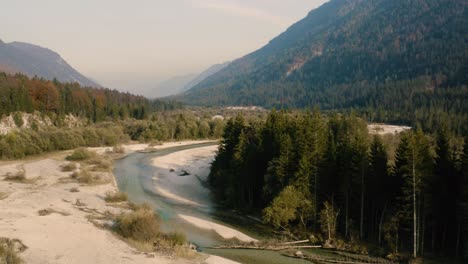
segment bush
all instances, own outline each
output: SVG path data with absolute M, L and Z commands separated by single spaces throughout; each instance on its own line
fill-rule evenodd
M 152 210 L 151 205 L 147 203 L 137 204 L 130 202 L 128 204 L 130 209 L 133 211 L 136 211 L 140 209 L 147 210 L 151 211 Z
M 112 150 L 113 153 L 124 154 L 125 152 L 125 148 L 121 145 L 117 145 L 119 146 L 114 146 Z
M 125 238 L 137 241 L 144 242 L 152 242 L 158 238 L 159 232 L 159 220 L 153 212 L 152 210 L 148 210 L 144 208 L 142 208 L 135 211 L 128 213 L 124 213 L 118 216 L 115 220 L 115 231 L 120 235 Z
M 71 174 L 71 178 L 76 179 L 79 183 L 88 184 L 96 184 L 102 182 L 102 179 L 97 175 L 93 175 L 92 173 L 85 169 L 84 169 L 80 171 L 75 171 L 75 172 Z
M 187 241 L 186 238 L 185 234 L 184 234 L 180 232 L 172 232 L 167 235 L 167 239 L 168 237 L 169 241 L 171 241 L 173 246 L 180 246 L 185 245 Z
M 66 157 L 66 160 L 71 161 L 79 161 L 88 159 L 94 156 L 94 153 L 91 152 L 85 148 L 78 148 L 70 155 Z
M 12 117 L 13 117 L 14 122 L 17 127 L 20 128 L 22 127 L 24 123 L 22 115 L 20 112 L 15 112 Z
M 68 129 L 66 130 L 53 130 L 49 132 L 48 133 L 50 141 L 53 146 L 54 149 L 59 150 L 66 150 L 76 148 L 84 145 L 85 143 L 82 136 L 82 132 L 78 129 Z
M 11 264 L 19 264 L 23 263 L 23 262 L 17 254 L 16 248 L 15 245 L 14 240 L 12 240 L 4 238 L 0 238 L 0 263 Z
M 62 171 L 65 172 L 71 172 L 76 170 L 77 169 L 77 165 L 74 163 L 68 163 L 63 165 L 62 166 Z
M 94 171 L 109 171 L 112 166 L 112 162 L 103 158 L 99 157 L 94 157 L 93 159 L 89 161 L 89 164 L 95 165 L 94 166 L 92 169 Z
M 4 180 L 8 181 L 21 182 L 23 183 L 27 181 L 27 179 L 25 175 L 25 171 L 24 169 L 20 169 L 19 171 L 13 174 L 12 173 L 8 173 L 5 177 Z
M 109 203 L 114 203 L 123 202 L 128 200 L 128 197 L 126 193 L 121 192 L 117 192 L 111 193 L 113 192 L 108 192 L 105 197 L 104 200 Z

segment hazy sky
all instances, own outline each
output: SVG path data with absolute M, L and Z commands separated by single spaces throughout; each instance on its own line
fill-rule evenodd
M 310 10 L 322 4 L 327 0 L 132 0 L 16 0 L 2 2 L 0 10 L 1 39 L 6 42 L 21 41 L 35 44 L 55 50 L 74 67 L 87 76 L 108 87 L 137 92 L 142 89 L 154 86 L 159 82 L 174 76 L 200 72 L 213 64 L 235 59 L 257 49 L 266 44 L 269 40 L 287 29 L 290 25 L 306 16 Z

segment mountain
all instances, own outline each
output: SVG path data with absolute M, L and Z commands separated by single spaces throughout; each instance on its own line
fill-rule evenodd
M 176 95 L 185 92 L 195 86 L 199 83 L 204 80 L 208 77 L 218 72 L 226 67 L 231 62 L 225 62 L 225 63 L 213 65 L 198 75 L 192 74 L 177 76 L 173 77 L 158 84 L 156 88 L 148 89 L 141 93 L 146 96 L 151 98 L 158 97 L 163 97 Z
M 207 78 L 215 74 L 228 66 L 231 62 L 223 62 L 225 63 L 217 64 L 213 65 L 206 70 L 201 73 L 187 84 L 184 88 L 184 92 L 189 90 L 203 81 Z
M 202 81 L 179 98 L 188 103 L 203 105 L 257 105 L 269 107 L 309 107 L 318 105 L 323 109 L 357 109 L 381 116 L 380 120 L 406 121 L 414 117 L 408 115 L 424 115 L 416 109 L 424 110 L 432 104 L 444 113 L 455 106 L 458 113 L 468 113 L 468 93 L 466 88 L 468 84 L 468 1 L 462 0 L 331 0 L 308 14 L 305 18 L 296 23 L 261 49 L 236 60 L 224 69 Z M 408 111 L 400 115 L 400 111 Z M 394 114 L 394 118 L 387 117 Z
M 184 91 L 186 86 L 192 79 L 197 76 L 194 74 L 188 74 L 186 75 L 176 76 L 169 79 L 163 81 L 158 84 L 153 88 L 150 88 L 143 91 L 141 94 L 149 98 L 156 98 L 169 96 L 173 95 L 178 94 Z
M 0 71 L 4 71 L 8 73 L 22 73 L 31 77 L 36 76 L 51 80 L 56 79 L 62 82 L 76 82 L 83 86 L 100 87 L 100 85 L 84 76 L 72 67 L 54 51 L 31 44 L 19 42 L 5 43 L 0 40 Z

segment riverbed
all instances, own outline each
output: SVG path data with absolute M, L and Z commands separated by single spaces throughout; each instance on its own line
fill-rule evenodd
M 248 238 L 261 239 L 265 237 L 264 226 L 257 220 L 242 216 L 234 212 L 221 209 L 211 195 L 210 191 L 206 186 L 206 179 L 209 172 L 210 161 L 214 158 L 217 143 L 210 142 L 183 146 L 178 146 L 148 153 L 133 153 L 115 162 L 114 173 L 120 190 L 127 193 L 130 201 L 137 203 L 147 203 L 151 205 L 161 218 L 162 227 L 163 231 L 176 231 L 183 232 L 189 241 L 198 245 L 201 251 L 243 263 L 275 264 L 283 263 L 288 264 L 311 263 L 303 260 L 286 257 L 277 252 L 254 250 L 220 249 L 212 249 L 211 247 L 223 244 L 225 241 L 218 231 L 210 230 L 187 220 L 197 219 L 203 223 L 210 223 L 238 232 Z

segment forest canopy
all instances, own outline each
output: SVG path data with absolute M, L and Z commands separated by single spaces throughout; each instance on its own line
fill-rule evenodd
M 145 119 L 151 112 L 177 109 L 182 107 L 181 103 L 156 100 L 150 100 L 144 97 L 102 88 L 96 88 L 82 87 L 76 83 L 62 83 L 55 80 L 51 81 L 37 78 L 30 78 L 21 74 L 11 75 L 4 73 L 0 73 L 0 116 L 4 116 L 16 111 L 27 112 L 39 111 L 43 113 L 54 113 L 58 115 L 63 115 L 72 114 L 78 117 L 84 117 L 95 122 L 111 119 L 115 120 L 128 118 Z
M 467 140 L 450 137 L 443 126 L 435 134 L 426 134 L 418 128 L 393 136 L 369 135 L 366 122 L 356 116 L 344 114 L 324 115 L 318 111 L 293 113 L 272 111 L 265 122 L 248 122 L 241 116 L 228 120 L 218 152 L 212 165 L 209 181 L 217 196 L 226 206 L 255 214 L 262 214 L 264 222 L 282 230 L 301 236 L 312 233 L 333 244 L 341 241 L 373 244 L 375 248 L 395 253 L 402 252 L 413 252 L 417 256 L 427 253 L 455 256 L 468 255 L 468 221 L 468 209 Z

